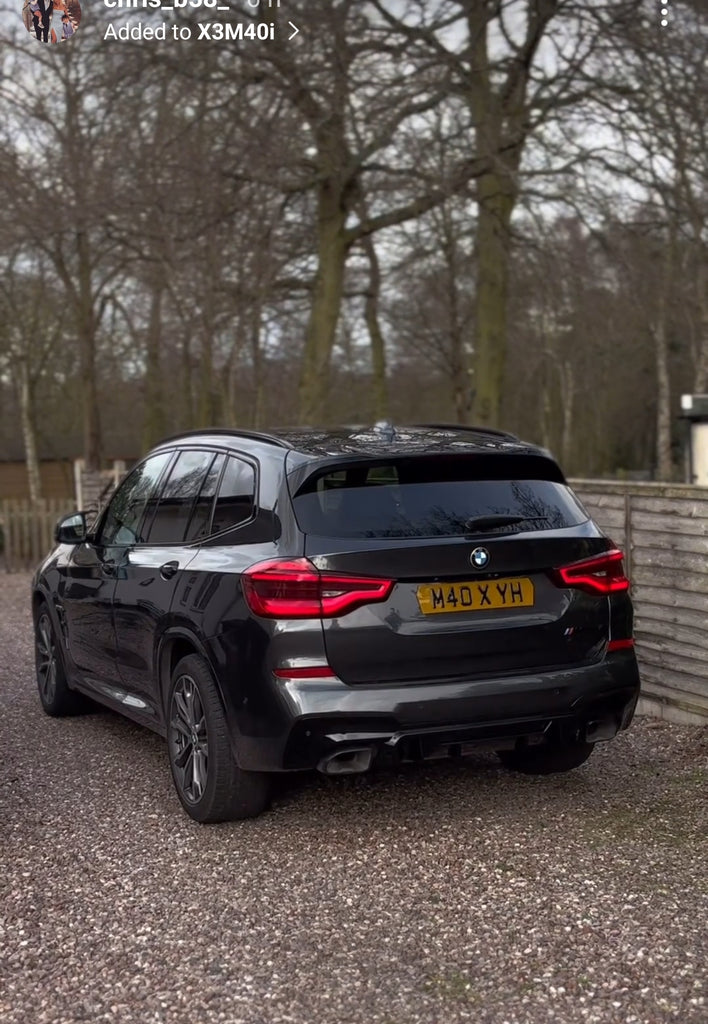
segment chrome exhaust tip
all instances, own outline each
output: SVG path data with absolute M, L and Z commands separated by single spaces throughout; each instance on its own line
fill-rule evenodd
M 327 775 L 341 775 L 356 774 L 365 772 L 370 768 L 375 750 L 371 747 L 363 747 L 344 750 L 327 756 L 320 761 L 317 767 L 319 771 Z

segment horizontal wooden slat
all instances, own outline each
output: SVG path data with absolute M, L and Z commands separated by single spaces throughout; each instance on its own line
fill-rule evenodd
M 661 529 L 645 530 L 637 528 L 632 530 L 632 539 L 634 549 L 660 550 L 668 552 L 679 551 L 691 552 L 708 557 L 708 536 L 702 536 L 691 534 L 669 533 Z
M 648 664 L 666 666 L 666 657 L 676 658 L 686 663 L 686 670 L 708 682 L 708 641 L 705 637 L 698 637 L 689 630 L 684 630 L 678 625 L 672 635 L 656 633 L 642 629 L 635 630 L 636 644 L 641 656 Z M 679 664 L 677 659 L 673 665 Z M 697 664 L 689 666 L 689 662 Z
M 625 500 L 623 495 L 617 495 L 607 496 L 586 493 L 579 495 L 583 504 L 588 508 L 591 507 L 598 510 L 604 510 L 608 512 L 616 511 L 624 513 L 625 505 Z
M 653 666 L 658 669 L 680 673 L 684 681 L 681 686 L 691 692 L 708 693 L 708 676 L 705 670 L 705 653 L 695 648 L 690 648 L 690 654 L 678 653 L 678 645 L 671 645 L 652 642 L 643 637 L 637 637 L 637 651 L 643 665 L 648 666 Z
M 589 508 L 588 510 L 593 520 L 606 532 L 613 532 L 624 531 L 625 525 L 624 513 L 616 513 L 609 514 Z
M 599 521 L 610 522 L 614 522 L 623 524 L 625 515 L 624 508 L 619 509 L 615 508 L 608 508 L 596 505 L 593 503 L 584 502 L 585 507 L 590 514 Z
M 632 568 L 632 578 L 635 589 L 635 595 L 639 601 L 640 593 L 639 586 L 660 587 L 668 587 L 683 592 L 703 594 L 708 594 L 708 573 L 696 571 L 676 570 L 641 565 Z
M 575 478 L 568 481 L 581 497 L 585 494 L 592 494 L 613 495 L 629 493 L 633 498 L 656 496 L 664 498 L 670 498 L 708 501 L 708 488 L 685 484 L 676 484 L 649 482 L 640 482 L 584 480 Z
M 649 514 L 664 515 L 672 518 L 689 519 L 708 519 L 708 500 L 680 500 L 669 498 L 661 498 L 634 496 L 632 500 L 632 514 Z
M 708 631 L 697 631 L 693 627 L 676 623 L 667 624 L 664 631 L 652 627 L 652 623 L 645 618 L 636 624 L 635 633 L 637 644 L 643 648 L 648 648 L 652 645 L 657 645 L 666 649 L 675 651 L 679 655 L 683 652 L 688 652 L 690 656 L 705 659 L 707 663 L 705 677 L 708 681 Z
M 596 509 L 591 506 L 586 506 L 588 513 L 595 523 L 606 532 L 611 530 L 616 531 L 624 531 L 625 527 L 625 517 L 624 513 L 616 510 L 608 510 Z
M 633 570 L 635 578 L 640 568 L 652 569 L 657 568 L 669 571 L 693 573 L 705 577 L 704 569 L 706 562 L 705 556 L 693 552 L 673 551 L 650 547 L 639 547 L 633 543 Z
M 636 627 L 650 631 L 654 630 L 659 635 L 678 626 L 693 630 L 697 634 L 705 637 L 708 645 L 708 629 L 706 625 L 705 609 L 701 608 L 695 609 L 679 606 L 669 607 L 665 604 L 653 604 L 643 601 L 640 609 L 635 612 Z
M 669 703 L 673 699 L 684 700 L 695 705 L 703 705 L 708 713 L 708 694 L 705 689 L 704 680 L 683 673 L 648 665 L 640 665 L 643 694 L 650 693 L 658 694 Z
M 633 580 L 632 594 L 637 614 L 641 614 L 643 608 L 647 605 L 671 608 L 684 608 L 702 611 L 708 615 L 706 598 L 703 594 L 686 591 L 680 591 L 671 586 L 663 586 L 654 581 L 647 584 L 638 584 Z
M 700 537 L 708 535 L 708 519 L 690 518 L 683 519 L 679 516 L 671 516 L 632 510 L 632 528 L 640 530 L 654 530 L 665 533 L 675 533 Z

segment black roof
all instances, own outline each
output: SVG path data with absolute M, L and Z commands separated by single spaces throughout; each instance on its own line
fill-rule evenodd
M 548 455 L 545 451 L 518 439 L 515 435 L 485 427 L 471 427 L 449 424 L 425 424 L 396 426 L 389 423 L 378 423 L 372 426 L 345 426 L 321 428 L 303 427 L 280 428 L 267 432 L 221 428 L 205 428 L 181 434 L 165 440 L 161 444 L 172 444 L 189 440 L 221 440 L 242 438 L 263 446 L 287 449 L 306 457 L 306 461 L 316 458 L 327 458 L 351 456 L 382 457 L 406 454 L 450 454 L 494 452 L 498 453 Z

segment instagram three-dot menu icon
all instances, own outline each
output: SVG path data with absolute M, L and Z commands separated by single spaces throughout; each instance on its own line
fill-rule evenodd
M 663 27 L 667 27 L 669 23 L 670 10 L 669 7 L 669 0 L 662 0 L 660 7 L 660 25 Z
M 48 44 L 59 44 L 72 39 L 79 27 L 81 19 L 81 9 L 79 0 L 22 0 L 21 9 L 21 17 L 28 32 L 39 41 Z

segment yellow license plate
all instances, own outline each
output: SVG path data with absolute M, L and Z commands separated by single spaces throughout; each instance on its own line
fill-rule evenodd
M 532 607 L 534 603 L 534 584 L 530 578 L 508 578 L 485 581 L 471 581 L 422 585 L 417 588 L 417 598 L 421 611 L 426 615 L 430 614 L 512 608 L 519 607 Z

